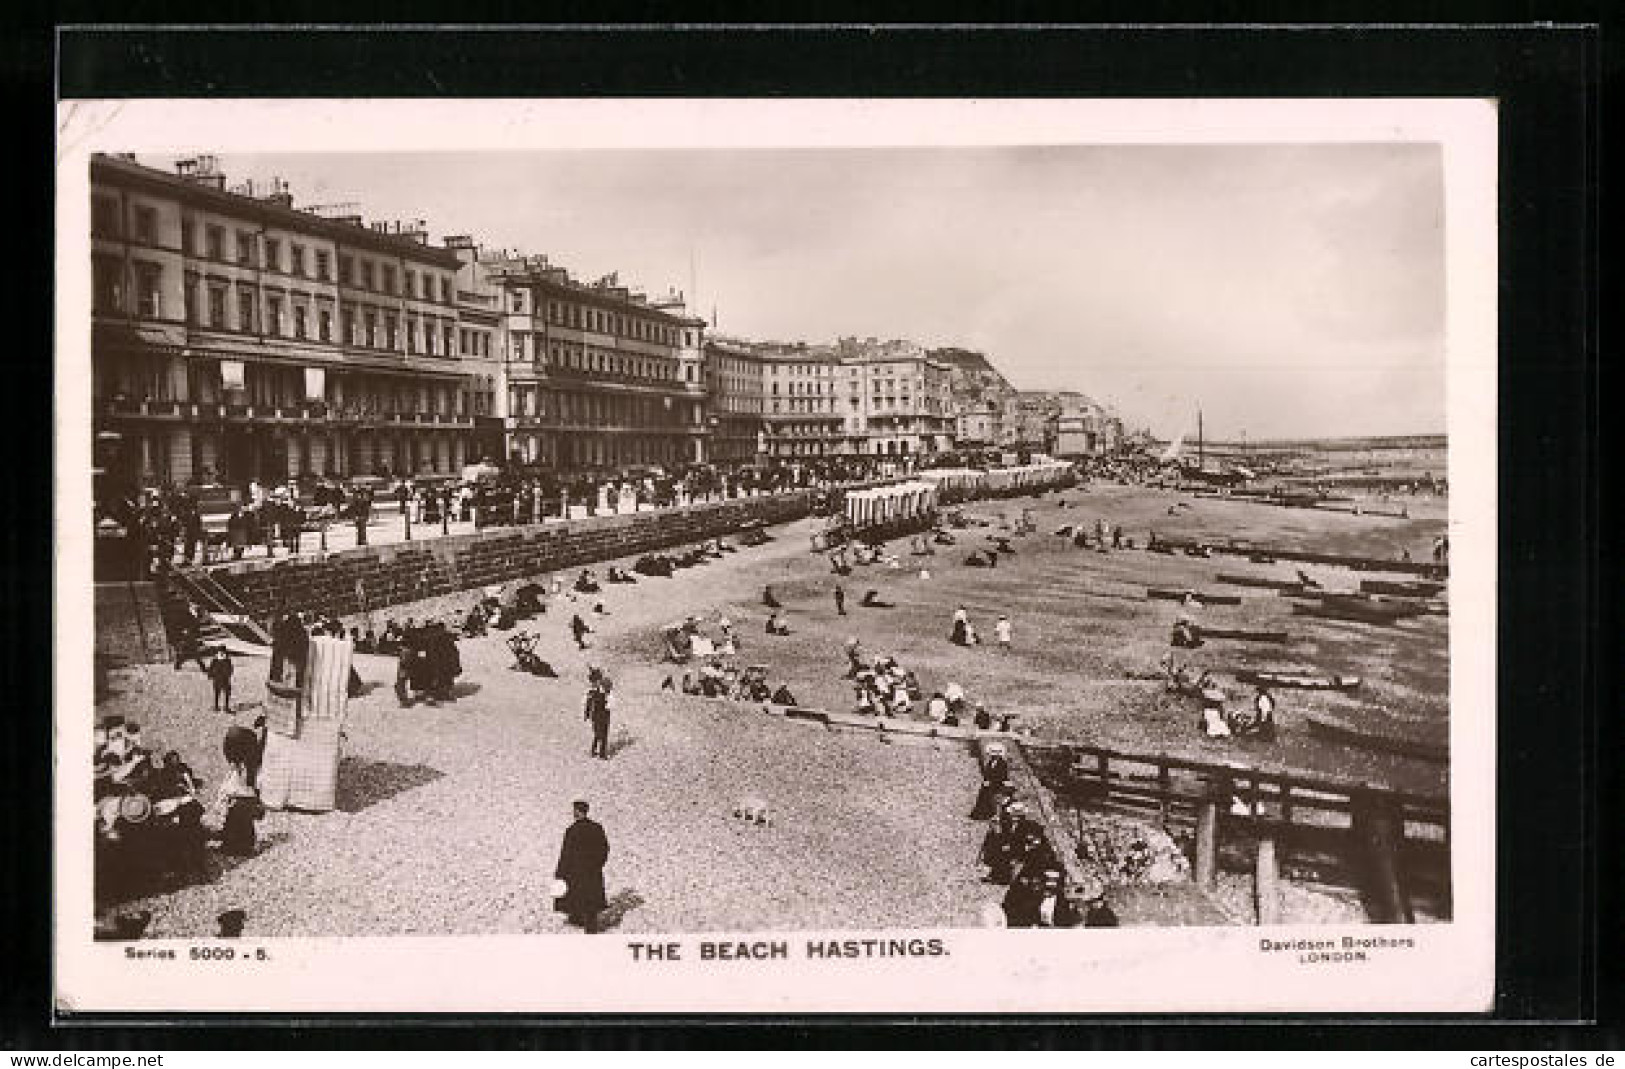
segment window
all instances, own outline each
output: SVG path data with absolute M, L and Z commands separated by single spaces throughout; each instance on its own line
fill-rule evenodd
M 304 277 L 306 272 L 306 247 L 294 243 L 291 247 L 291 273 L 298 277 Z
M 92 206 L 92 231 L 95 236 L 119 237 L 121 233 L 119 203 L 114 197 L 93 197 Z
M 238 330 L 246 332 L 250 332 L 254 330 L 255 297 L 253 287 L 245 285 L 239 285 L 237 293 Z
M 301 304 L 296 304 L 293 309 L 293 319 L 294 337 L 301 340 L 307 338 L 307 308 Z
M 137 205 L 134 209 L 134 236 L 137 241 L 147 244 L 155 244 L 157 240 L 157 214 L 155 209 L 146 205 Z
M 341 284 L 348 286 L 354 284 L 354 262 L 351 256 L 339 256 L 339 277 Z
M 278 335 L 282 333 L 281 329 L 283 305 L 282 297 L 273 295 L 267 298 L 266 326 L 267 332 L 273 335 Z
M 330 260 L 329 253 L 325 250 L 318 250 L 316 253 L 316 266 L 317 276 L 319 280 L 326 281 L 330 281 Z
M 432 300 L 432 284 L 433 280 L 430 275 L 424 274 L 421 278 L 421 298 L 425 300 Z
M 511 296 L 512 298 L 512 311 L 517 313 L 523 311 L 523 297 L 522 293 L 518 291 L 514 291 Z
M 354 312 L 347 309 L 342 312 L 342 340 L 348 345 L 360 345 L 360 340 Z
M 324 342 L 331 341 L 332 321 L 332 315 L 330 311 L 324 309 L 319 312 L 318 321 L 319 339 Z
M 376 347 L 377 341 L 377 315 L 371 311 L 367 311 L 364 316 L 365 330 L 365 345 L 369 347 Z
M 255 238 L 251 231 L 237 230 L 236 236 L 237 263 L 248 265 L 253 263 Z
M 396 279 L 394 266 L 385 264 L 382 268 L 382 288 L 385 293 L 394 294 L 396 291 Z
M 445 355 L 450 356 L 455 356 L 457 351 L 456 349 L 454 335 L 454 328 L 448 324 L 443 329 L 443 337 L 445 348 Z
M 270 271 L 282 271 L 281 258 L 281 242 L 277 239 L 267 238 L 265 242 L 265 265 Z
M 406 331 L 406 349 L 409 354 L 415 353 L 417 349 L 417 337 L 419 329 L 419 322 L 416 316 L 411 316 L 408 320 Z
M 222 227 L 216 226 L 207 226 L 205 231 L 206 247 L 206 254 L 209 259 L 224 260 L 224 231 Z
M 224 329 L 226 325 L 226 287 L 222 285 L 210 285 L 208 289 L 208 326 L 217 329 Z
M 398 329 L 397 318 L 392 312 L 385 316 L 384 326 L 385 330 L 385 347 L 394 351 L 397 347 L 397 341 Z
M 113 256 L 98 255 L 93 257 L 93 308 L 96 313 L 116 314 L 122 312 L 123 294 L 122 264 Z
M 362 261 L 361 270 L 362 287 L 369 290 L 373 290 L 375 282 L 374 264 L 370 261 Z
M 440 299 L 442 303 L 451 303 L 451 293 L 450 282 L 448 278 L 442 277 L 440 280 Z

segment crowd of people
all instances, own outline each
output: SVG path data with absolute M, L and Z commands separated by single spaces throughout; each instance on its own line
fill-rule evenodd
M 264 748 L 265 717 L 257 718 L 252 728 L 239 725 L 228 726 L 221 743 L 227 767 L 211 808 L 203 802 L 203 782 L 178 752 L 144 740 L 140 724 L 118 715 L 104 716 L 94 729 L 93 758 L 96 887 L 98 898 L 115 899 L 137 895 L 165 879 L 198 877 L 204 874 L 206 850 L 211 846 L 227 856 L 249 856 L 257 851 L 256 823 L 264 816 L 255 782 Z M 102 937 L 134 938 L 139 935 L 109 932 Z
M 1011 779 L 1008 749 L 996 740 L 985 747 L 982 763 L 982 783 L 970 819 L 988 822 L 978 857 L 988 882 L 1008 888 L 993 923 L 1008 927 L 1117 927 L 1118 918 L 1106 900 L 1105 886 L 1096 879 L 1082 890 L 1082 909 L 1066 889 L 1063 864 L 1042 825 L 1017 798 Z

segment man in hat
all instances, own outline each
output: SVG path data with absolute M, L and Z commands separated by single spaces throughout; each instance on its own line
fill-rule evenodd
M 994 815 L 998 798 L 1005 793 L 1009 774 L 1009 763 L 1005 746 L 1001 743 L 992 743 L 987 748 L 987 756 L 983 763 L 983 780 L 974 807 L 970 814 L 970 819 L 985 820 Z
M 555 908 L 566 914 L 568 921 L 590 933 L 597 932 L 598 915 L 607 907 L 603 876 L 603 868 L 609 853 L 607 837 L 601 825 L 589 818 L 589 803 L 582 799 L 573 803 L 574 821 L 565 831 L 555 874 L 565 885 L 564 893 L 555 901 Z
M 1021 875 L 1013 881 L 1003 900 L 1003 908 L 1006 919 L 1006 926 L 1012 928 L 1029 928 L 1039 926 L 1039 904 L 1042 897 L 1040 880 L 1030 875 Z
M 223 646 L 217 646 L 206 670 L 213 688 L 213 711 L 231 712 L 232 679 L 234 668 L 232 661 Z
M 992 883 L 1004 885 L 1011 881 L 1017 857 L 1020 824 L 1026 813 L 1025 807 L 1019 801 L 1000 805 L 996 818 L 991 821 L 979 854 L 979 862 L 988 868 L 987 879 Z
M 608 739 L 611 715 L 610 710 L 611 682 L 600 670 L 593 668 L 585 703 L 584 718 L 591 722 L 594 736 L 588 756 L 608 760 Z
M 845 603 L 846 597 L 843 585 L 837 582 L 834 588 L 834 599 L 838 615 L 842 616 L 846 615 Z

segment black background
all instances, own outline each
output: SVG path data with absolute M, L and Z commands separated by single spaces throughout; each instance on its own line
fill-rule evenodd
M 1598 901 L 1599 876 L 1617 886 L 1617 853 L 1598 849 L 1617 834 L 1618 775 L 1616 593 L 1620 588 L 1600 525 L 1602 437 L 1598 315 L 1620 303 L 1621 289 L 1597 284 L 1601 92 L 1619 70 L 1588 5 L 1496 5 L 1503 20 L 1565 19 L 1565 26 L 1157 28 L 850 26 L 838 28 L 487 28 L 479 31 L 55 29 L 43 19 L 0 43 L 0 63 L 14 144 L 34 166 L 10 166 L 13 268 L 4 298 L 9 326 L 8 498 L 0 595 L 9 612 L 0 719 L 0 874 L 17 886 L 1 900 L 0 1045 L 29 1048 L 366 1046 L 987 1045 L 1458 1047 L 1617 1045 L 1619 916 Z M 1497 1001 L 1494 1027 L 1477 1018 L 1290 1018 L 1266 1027 L 1244 1019 L 954 1019 L 841 1018 L 766 1024 L 748 1019 L 596 1021 L 496 1018 L 431 1027 L 397 1018 L 382 1032 L 351 1018 L 318 1023 L 193 1020 L 191 1026 L 52 1024 L 49 1014 L 50 722 L 50 483 L 36 458 L 49 457 L 51 144 L 56 76 L 62 97 L 774 96 L 1256 97 L 1491 96 L 1500 100 L 1500 621 Z M 1138 5 L 1087 9 L 1087 17 L 1195 21 L 1209 15 Z M 1464 5 L 1426 4 L 1382 13 L 1409 22 L 1462 18 Z M 282 21 L 333 16 L 311 5 L 287 4 L 259 14 Z M 1370 5 L 1316 5 L 1316 21 L 1371 16 Z M 57 18 L 107 19 L 117 14 L 65 6 Z M 1604 1029 L 1536 1025 L 1602 1019 Z M 634 7 L 632 18 L 669 19 L 672 13 Z M 188 15 L 218 22 L 219 10 Z

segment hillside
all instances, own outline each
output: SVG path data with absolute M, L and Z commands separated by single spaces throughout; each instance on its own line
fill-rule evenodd
M 955 394 L 969 393 L 1006 392 L 1013 390 L 1011 385 L 983 353 L 956 348 L 930 350 L 928 356 L 952 366 L 952 384 Z

